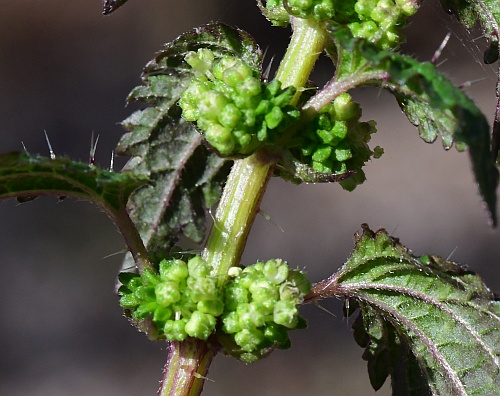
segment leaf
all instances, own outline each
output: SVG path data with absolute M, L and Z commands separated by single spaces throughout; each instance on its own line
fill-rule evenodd
M 106 15 L 111 13 L 115 11 L 120 7 L 125 4 L 128 0 L 103 0 L 103 15 Z
M 139 101 L 150 104 L 148 108 L 134 113 L 122 123 L 128 131 L 118 143 L 119 153 L 132 156 L 125 168 L 133 173 L 149 177 L 155 184 L 145 186 L 132 195 L 129 205 L 130 214 L 148 248 L 169 250 L 183 235 L 196 242 L 204 240 L 206 208 L 215 204 L 218 200 L 231 163 L 210 152 L 202 143 L 202 137 L 192 124 L 182 119 L 180 109 L 176 104 L 181 94 L 193 78 L 191 67 L 183 60 L 188 51 L 196 51 L 201 48 L 210 48 L 217 58 L 230 54 L 241 58 L 253 68 L 260 68 L 261 52 L 251 37 L 241 30 L 224 25 L 213 23 L 193 30 L 182 35 L 172 42 L 167 44 L 144 69 L 142 86 L 136 87 L 129 96 L 129 102 Z
M 434 64 L 427 62 L 421 63 L 411 57 L 397 53 L 379 50 L 371 43 L 364 40 L 354 39 L 350 33 L 344 29 L 330 28 L 340 50 L 339 60 L 348 65 L 340 65 L 340 70 L 348 70 L 348 75 L 342 78 L 358 81 L 357 85 L 377 85 L 392 92 L 411 123 L 418 127 L 422 139 L 427 142 L 434 142 L 439 134 L 446 149 L 450 148 L 455 141 L 459 149 L 468 148 L 476 181 L 483 199 L 490 213 L 493 224 L 496 225 L 496 188 L 498 184 L 498 173 L 490 142 L 490 130 L 486 118 L 472 100 L 460 89 L 439 72 Z M 360 54 L 365 60 L 360 61 Z
M 370 379 L 376 389 L 382 385 L 387 375 L 391 375 L 394 395 L 500 395 L 500 329 L 499 304 L 479 276 L 459 265 L 433 256 L 416 257 L 396 239 L 391 237 L 383 230 L 373 232 L 363 224 L 363 234 L 356 234 L 356 247 L 344 266 L 330 278 L 313 286 L 313 295 L 320 297 L 343 295 L 359 303 L 361 315 L 354 323 L 356 342 L 366 348 L 364 358 L 368 360 Z
M 0 154 L 0 200 L 16 197 L 19 202 L 26 202 L 44 195 L 53 195 L 62 199 L 68 196 L 89 201 L 104 209 L 120 230 L 140 270 L 149 265 L 145 251 L 136 229 L 131 222 L 126 211 L 126 204 L 130 195 L 140 186 L 147 184 L 148 180 L 145 176 L 135 175 L 129 172 L 117 173 L 99 169 L 93 166 L 73 161 L 67 158 L 59 158 L 51 159 L 38 156 L 34 157 L 18 153 Z
M 484 55 L 484 62 L 488 64 L 496 62 L 499 56 L 499 32 L 500 10 L 500 3 L 496 0 L 441 0 L 444 9 L 450 14 L 454 14 L 459 21 L 468 29 L 472 29 L 477 23 L 481 26 L 484 36 L 488 39 L 490 46 Z
M 483 61 L 487 64 L 491 64 L 497 61 L 499 57 L 500 7 L 500 2 L 497 0 L 475 0 L 471 1 L 459 0 L 441 0 L 443 6 L 446 11 L 455 15 L 458 20 L 469 30 L 479 23 L 484 35 L 488 40 L 490 45 L 485 52 Z M 493 125 L 492 148 L 493 156 L 497 162 L 500 162 L 498 156 L 500 149 L 500 68 L 497 73 L 498 77 L 496 92 L 497 105 Z
M 147 178 L 135 176 L 130 173 L 116 173 L 100 169 L 86 164 L 73 161 L 67 158 L 58 158 L 52 159 L 44 157 L 34 157 L 18 153 L 0 154 L 0 200 L 15 197 L 22 201 L 30 200 L 43 195 L 52 195 L 60 197 L 70 196 L 93 202 L 109 211 L 116 211 L 125 206 L 128 198 L 133 191 L 147 182 Z

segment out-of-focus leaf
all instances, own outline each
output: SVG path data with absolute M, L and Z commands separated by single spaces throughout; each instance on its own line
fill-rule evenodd
M 416 257 L 396 239 L 391 237 L 383 230 L 374 233 L 365 224 L 362 235 L 357 234 L 355 249 L 345 265 L 332 277 L 313 286 L 311 299 L 332 296 L 345 296 L 359 304 L 361 315 L 354 324 L 356 342 L 366 348 L 364 357 L 368 362 L 370 379 L 376 389 L 381 387 L 387 376 L 392 376 L 393 395 L 500 395 L 500 328 L 499 305 L 480 277 L 460 265 L 432 256 Z
M 103 0 L 103 14 L 105 15 L 109 14 L 113 12 L 120 7 L 125 4 L 128 0 Z
M 127 172 L 121 173 L 110 172 L 99 168 L 65 158 L 58 158 L 52 159 L 44 157 L 34 157 L 18 153 L 0 154 L 0 199 L 6 199 L 14 197 L 21 201 L 27 201 L 43 195 L 52 195 L 60 197 L 70 196 L 90 201 L 109 211 L 116 211 L 125 206 L 130 194 L 140 186 L 147 183 L 147 178 L 138 176 Z
M 499 33 L 500 11 L 500 3 L 496 0 L 441 0 L 444 9 L 450 14 L 454 14 L 459 21 L 468 29 L 472 29 L 477 24 L 479 24 L 485 37 L 489 40 L 490 46 L 484 55 L 484 60 L 486 64 L 494 63 L 499 58 Z
M 102 170 L 97 167 L 73 161 L 67 158 L 57 158 L 53 159 L 17 153 L 0 154 L 0 200 L 16 197 L 19 202 L 26 202 L 34 199 L 39 196 L 50 195 L 56 196 L 62 199 L 68 196 L 89 201 L 103 208 L 114 222 L 122 234 L 140 270 L 149 265 L 143 244 L 136 229 L 128 216 L 126 209 L 126 204 L 130 195 L 139 187 L 148 183 L 147 177 L 133 174 L 129 172 L 119 173 Z
M 169 250 L 183 234 L 195 242 L 201 242 L 205 235 L 205 222 L 206 208 L 215 204 L 218 200 L 231 163 L 210 152 L 202 143 L 202 137 L 192 124 L 183 120 L 177 102 L 181 94 L 192 80 L 193 76 L 191 68 L 184 60 L 186 53 L 207 47 L 218 57 L 229 55 L 240 57 L 251 67 L 260 68 L 261 51 L 250 36 L 241 30 L 215 22 L 193 30 L 182 35 L 172 42 L 167 44 L 144 69 L 142 85 L 134 89 L 129 96 L 129 102 L 140 101 L 152 106 L 134 113 L 122 123 L 129 132 L 123 136 L 118 145 L 118 152 L 132 157 L 125 168 L 136 174 L 148 176 L 154 184 L 139 189 L 131 198 L 129 205 L 130 214 L 148 248 Z
M 338 57 L 340 71 L 344 70 L 345 74 L 337 84 L 343 84 L 342 78 L 359 81 L 359 85 L 377 85 L 392 92 L 411 123 L 418 127 L 422 139 L 429 143 L 435 141 L 438 135 L 442 137 L 443 145 L 447 150 L 454 142 L 458 149 L 468 148 L 476 181 L 483 199 L 487 206 L 493 223 L 496 224 L 496 188 L 498 184 L 498 173 L 491 147 L 490 130 L 487 120 L 480 110 L 461 89 L 455 86 L 429 62 L 421 63 L 411 57 L 393 52 L 379 50 L 371 43 L 364 40 L 354 39 L 350 33 L 344 29 L 336 30 L 332 27 L 332 36 L 338 48 L 334 56 Z
M 500 2 L 497 0 L 475 0 L 471 1 L 465 0 L 441 0 L 444 9 L 449 13 L 454 14 L 459 21 L 468 29 L 472 28 L 477 24 L 479 24 L 485 36 L 489 41 L 490 47 L 485 51 L 484 58 L 484 62 L 488 65 L 497 61 L 499 57 L 500 17 Z M 497 90 L 497 108 L 493 124 L 493 140 L 492 145 L 493 157 L 499 162 L 498 156 L 500 149 L 500 68 L 498 72 Z

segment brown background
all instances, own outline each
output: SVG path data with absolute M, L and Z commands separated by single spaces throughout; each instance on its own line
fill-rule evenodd
M 123 242 L 106 216 L 85 202 L 47 198 L 19 206 L 15 201 L 0 203 L 0 395 L 154 395 L 166 353 L 164 342 L 151 343 L 124 321 L 112 288 L 122 255 L 106 256 L 123 250 Z M 125 96 L 138 83 L 141 69 L 160 46 L 188 29 L 216 19 L 239 26 L 254 35 L 259 43 L 279 60 L 290 31 L 270 27 L 251 0 L 181 0 L 133 0 L 111 17 L 100 16 L 100 1 L 3 1 L 0 18 L 0 152 L 20 150 L 22 140 L 31 153 L 48 154 L 43 134 L 46 129 L 56 153 L 87 161 L 91 133 L 101 134 L 96 161 L 106 167 L 112 150 L 122 132 L 117 123 L 133 111 L 124 108 Z M 308 271 L 312 280 L 320 280 L 339 268 L 353 247 L 353 235 L 364 221 L 374 228 L 384 227 L 418 254 L 433 253 L 459 261 L 482 273 L 492 289 L 500 290 L 500 234 L 489 227 L 471 175 L 468 156 L 453 149 L 446 153 L 439 142 L 430 146 L 419 140 L 416 130 L 409 125 L 392 98 L 376 89 L 359 89 L 354 96 L 364 104 L 364 119 L 376 118 L 380 130 L 373 142 L 385 148 L 385 155 L 365 168 L 369 181 L 350 194 L 335 185 L 305 185 L 297 187 L 279 180 L 273 180 L 261 208 L 272 217 L 272 223 L 258 217 L 244 261 L 247 265 L 257 259 L 280 257 Z M 303 310 L 311 328 L 292 334 L 294 347 L 248 367 L 220 355 L 210 369 L 205 395 L 372 395 L 360 349 L 351 338 L 349 322 L 342 318 L 340 300 L 323 304 L 334 316 L 311 306 Z M 467 90 L 491 119 L 494 108 L 495 67 L 480 66 L 484 45 L 477 32 L 468 34 L 460 30 L 438 6 L 428 5 L 411 26 L 405 51 L 428 61 L 448 30 L 455 32 L 443 54 L 441 68 L 458 84 L 480 79 Z M 328 61 L 314 75 L 321 81 L 329 76 Z M 388 385 L 377 394 L 389 395 Z M 469 53 L 462 43 L 474 46 Z

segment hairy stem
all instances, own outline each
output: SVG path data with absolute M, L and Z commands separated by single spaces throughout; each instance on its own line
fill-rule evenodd
M 213 267 L 213 273 L 219 276 L 221 287 L 227 279 L 228 269 L 232 266 L 239 265 L 248 235 L 259 210 L 259 206 L 276 163 L 273 157 L 264 152 L 258 152 L 244 159 L 235 161 L 216 212 L 213 225 L 202 256 Z M 179 343 L 175 342 L 170 344 L 168 361 L 165 367 L 164 377 L 158 395 L 194 396 L 201 393 L 210 363 L 216 352 L 209 344 L 191 338 Z M 316 23 L 310 20 L 292 18 L 293 34 L 285 56 L 278 70 L 276 78 L 285 86 L 294 85 L 299 91 L 294 99 L 296 103 L 306 83 L 319 55 L 326 45 L 326 36 Z
M 183 342 L 174 341 L 169 343 L 168 352 L 168 356 L 158 394 L 160 396 L 177 396 L 181 395 L 194 396 L 201 394 L 204 381 L 208 372 L 209 366 L 213 358 L 217 352 L 210 343 L 195 339 L 189 339 Z M 185 392 L 180 393 L 181 390 Z

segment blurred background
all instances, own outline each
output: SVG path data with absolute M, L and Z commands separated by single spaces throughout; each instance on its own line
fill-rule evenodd
M 104 213 L 84 202 L 46 198 L 21 205 L 14 201 L 0 202 L 0 395 L 28 395 L 155 395 L 166 353 L 165 342 L 150 342 L 124 319 L 114 292 L 115 278 L 123 257 L 124 242 Z M 100 137 L 96 155 L 97 163 L 107 168 L 111 152 L 123 131 L 118 124 L 134 110 L 124 106 L 127 93 L 140 82 L 141 69 L 162 45 L 189 29 L 212 20 L 220 20 L 247 30 L 279 62 L 291 31 L 271 27 L 259 13 L 254 1 L 223 0 L 133 0 L 108 18 L 101 15 L 101 1 L 19 0 L 3 3 L 0 19 L 0 152 L 20 151 L 23 142 L 30 153 L 49 155 L 43 132 L 46 130 L 56 154 L 87 161 L 92 132 Z M 376 119 L 380 128 L 372 143 L 383 147 L 386 154 L 366 167 L 368 181 L 350 194 L 335 185 L 295 185 L 273 179 L 261 207 L 273 220 L 257 219 L 244 259 L 245 265 L 259 259 L 280 257 L 307 271 L 314 282 L 327 277 L 341 266 L 353 248 L 353 235 L 365 221 L 374 229 L 384 227 L 417 254 L 431 253 L 454 259 L 481 273 L 491 288 L 500 292 L 500 234 L 490 227 L 473 181 L 467 153 L 445 152 L 439 141 L 432 145 L 423 143 L 390 96 L 375 89 L 361 89 L 352 94 L 364 105 L 364 119 Z M 218 355 L 211 368 L 204 395 L 372 395 L 361 350 L 352 339 L 351 322 L 341 316 L 342 301 L 330 301 L 322 304 L 331 314 L 310 305 L 302 310 L 311 325 L 307 331 L 292 333 L 293 349 L 275 352 L 270 357 L 247 367 L 231 358 Z M 448 31 L 454 33 L 440 58 L 440 67 L 456 84 L 473 83 L 465 90 L 475 99 L 491 121 L 495 105 L 495 66 L 485 66 L 480 63 L 485 45 L 478 32 L 464 32 L 434 1 L 427 2 L 410 27 L 405 52 L 428 61 Z M 323 61 L 313 75 L 320 85 L 333 73 L 328 62 Z M 390 395 L 388 383 L 377 394 Z

